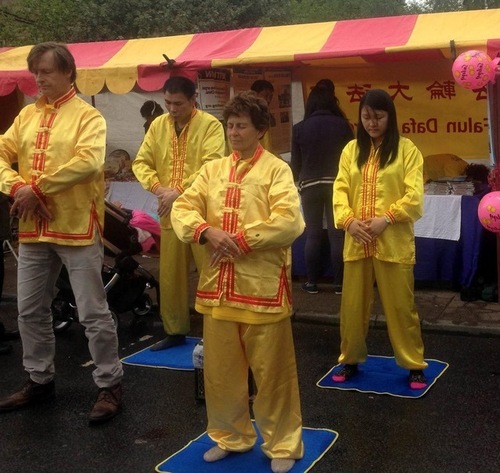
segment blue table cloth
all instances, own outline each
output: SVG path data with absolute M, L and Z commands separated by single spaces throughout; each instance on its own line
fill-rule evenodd
M 417 237 L 415 240 L 416 244 L 416 264 L 414 269 L 415 279 L 419 281 L 432 281 L 447 282 L 462 288 L 470 287 L 473 282 L 477 272 L 483 244 L 487 232 L 481 225 L 477 216 L 477 209 L 483 194 L 472 196 L 463 196 L 461 202 L 461 226 L 460 239 L 456 241 Z M 292 247 L 292 275 L 298 277 L 306 276 L 304 250 L 307 229 L 294 243 Z M 323 276 L 332 277 L 332 270 L 329 256 L 327 235 L 325 230 L 322 245 L 324 267 Z

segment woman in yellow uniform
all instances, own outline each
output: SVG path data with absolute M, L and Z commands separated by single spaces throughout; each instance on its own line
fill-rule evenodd
M 199 279 L 195 309 L 204 315 L 204 361 L 205 393 L 208 421 L 207 433 L 217 444 L 204 454 L 205 462 L 219 461 L 232 452 L 244 452 L 252 449 L 258 439 L 249 415 L 248 368 L 252 370 L 258 391 L 253 406 L 255 420 L 263 439 L 261 447 L 265 455 L 271 459 L 271 470 L 276 473 L 286 473 L 303 454 L 302 424 L 296 365 L 291 326 L 291 244 L 304 230 L 298 196 L 288 164 L 265 150 L 258 142 L 269 126 L 269 113 L 266 103 L 252 92 L 243 92 L 228 102 L 224 112 L 228 137 L 234 151 L 227 157 L 207 163 L 193 183 L 174 203 L 171 218 L 173 229 L 183 242 L 206 244 L 205 257 Z
M 344 364 L 341 370 L 333 375 L 334 382 L 344 382 L 358 373 L 357 364 L 365 361 L 367 356 L 366 340 L 374 295 L 374 283 L 376 282 L 397 364 L 410 371 L 409 384 L 412 389 L 423 389 L 427 384 L 422 370 L 428 366 L 424 359 L 419 317 L 414 304 L 414 282 L 413 269 L 415 262 L 414 223 L 423 214 L 423 158 L 417 147 L 408 139 L 399 135 L 395 108 L 391 97 L 384 90 L 372 89 L 363 96 L 360 103 L 357 138 L 349 143 L 344 149 L 340 160 L 339 171 L 334 184 L 333 204 L 336 226 L 345 230 L 346 234 L 344 250 L 344 282 L 341 306 L 341 351 L 339 362 Z

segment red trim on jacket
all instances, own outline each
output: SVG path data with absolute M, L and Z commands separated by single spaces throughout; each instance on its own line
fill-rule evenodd
M 32 189 L 38 199 L 44 203 L 46 203 L 46 198 L 45 196 L 39 187 L 34 183 L 31 186 Z
M 286 268 L 285 264 L 282 267 L 278 291 L 275 297 L 271 298 L 253 296 L 235 293 L 234 284 L 235 279 L 234 268 L 234 262 L 223 262 L 221 265 L 216 291 L 204 291 L 198 290 L 196 294 L 198 298 L 212 300 L 219 300 L 222 294 L 224 293 L 226 301 L 264 307 L 281 307 L 283 302 L 283 295 L 286 294 L 291 303 L 291 291 L 288 282 Z M 224 281 L 227 281 L 225 290 L 224 287 Z
M 18 182 L 14 184 L 11 189 L 10 194 L 11 197 L 14 197 L 16 192 L 22 187 L 26 186 L 27 184 L 22 182 Z
M 155 191 L 162 185 L 158 182 L 157 182 L 151 186 L 151 191 L 154 195 L 155 193 Z
M 203 232 L 204 231 L 209 228 L 210 228 L 210 225 L 207 223 L 203 223 L 195 230 L 194 235 L 193 237 L 196 242 L 199 243 L 200 238 Z

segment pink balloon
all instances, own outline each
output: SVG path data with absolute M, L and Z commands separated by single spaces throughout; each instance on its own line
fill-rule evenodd
M 471 50 L 460 54 L 455 60 L 452 67 L 453 76 L 456 82 L 465 88 L 474 90 L 482 88 L 489 82 L 495 80 L 495 70 L 496 66 L 486 53 L 476 50 Z
M 494 191 L 485 195 L 481 200 L 478 207 L 478 217 L 483 227 L 490 231 L 497 233 L 500 233 L 500 191 Z

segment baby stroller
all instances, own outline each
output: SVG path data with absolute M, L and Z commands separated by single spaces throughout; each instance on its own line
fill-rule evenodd
M 105 205 L 104 240 L 105 255 L 113 258 L 113 265 L 103 264 L 102 276 L 106 291 L 108 304 L 117 328 L 119 324 L 118 314 L 132 311 L 135 316 L 131 324 L 131 329 L 139 326 L 143 317 L 151 313 L 155 306 L 146 289 L 154 289 L 157 301 L 159 301 L 159 284 L 153 275 L 136 261 L 133 256 L 141 253 L 142 247 L 138 237 L 138 230 L 130 225 L 132 217 L 132 211 L 122 209 L 106 201 Z M 63 267 L 56 283 L 58 292 L 52 302 L 52 311 L 54 332 L 58 333 L 67 330 L 72 323 L 79 320 L 73 292 L 69 280 L 67 269 Z

